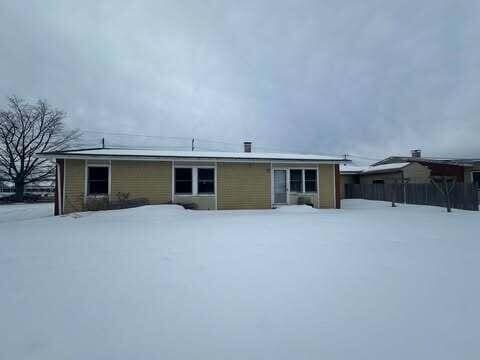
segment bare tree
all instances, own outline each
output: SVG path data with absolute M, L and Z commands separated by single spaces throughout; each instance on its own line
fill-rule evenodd
M 7 108 L 0 111 L 0 177 L 15 184 L 17 201 L 23 201 L 24 189 L 26 184 L 42 181 L 53 177 L 55 170 L 54 164 L 45 159 L 35 158 L 36 153 L 45 151 L 64 150 L 81 136 L 78 131 L 66 131 L 63 121 L 65 113 L 57 109 L 51 108 L 45 100 L 39 100 L 34 106 L 15 96 L 10 96 L 8 100 Z
M 441 194 L 443 198 L 447 212 L 451 212 L 451 200 L 450 195 L 456 184 L 456 176 L 430 176 L 431 182 Z

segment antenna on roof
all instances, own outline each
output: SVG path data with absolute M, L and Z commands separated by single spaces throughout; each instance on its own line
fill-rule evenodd
M 194 138 L 192 138 L 191 143 L 191 151 L 194 151 L 195 148 L 194 143 Z
M 106 138 L 102 137 L 102 149 L 106 148 L 105 147 L 105 139 Z

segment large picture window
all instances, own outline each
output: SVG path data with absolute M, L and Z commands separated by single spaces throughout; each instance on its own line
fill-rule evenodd
M 212 168 L 198 168 L 198 194 L 214 194 L 215 191 L 214 186 L 215 188 L 214 169 Z
M 88 168 L 87 195 L 108 195 L 109 191 L 109 168 L 107 167 L 92 166 Z
M 304 170 L 305 176 L 305 192 L 316 192 L 317 190 L 317 177 L 316 179 L 317 174 L 316 170 L 308 169 Z
M 175 171 L 175 193 L 178 194 L 192 194 L 192 169 L 190 168 L 176 168 Z
M 302 181 L 303 183 L 302 174 L 302 170 L 300 169 L 293 169 L 291 170 L 290 171 L 290 192 L 302 192 Z

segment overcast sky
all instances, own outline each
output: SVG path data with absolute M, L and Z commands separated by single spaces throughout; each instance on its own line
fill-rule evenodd
M 161 1 L 41 1 L 33 2 L 0 0 L 0 93 L 3 105 L 5 95 L 14 94 L 30 99 L 43 98 L 68 113 L 67 125 L 83 130 L 205 139 L 237 144 L 250 138 L 257 148 L 332 154 L 350 153 L 375 158 L 396 154 L 407 154 L 411 148 L 422 148 L 424 155 L 480 157 L 480 1 L 388 1 L 358 0 L 226 1 L 187 0 Z M 111 143 L 126 141 L 133 145 L 157 144 L 171 147 L 172 141 L 188 146 L 188 140 L 119 136 L 86 132 L 87 141 L 96 141 L 103 135 Z M 232 150 L 229 145 L 198 140 L 198 145 L 209 148 Z

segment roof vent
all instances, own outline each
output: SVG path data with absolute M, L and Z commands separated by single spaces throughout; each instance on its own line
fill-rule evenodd
M 416 150 L 411 150 L 411 157 L 414 158 L 421 158 L 421 150 L 419 149 L 414 149 Z
M 251 153 L 252 151 L 252 142 L 248 141 L 244 142 L 244 152 L 247 153 Z

